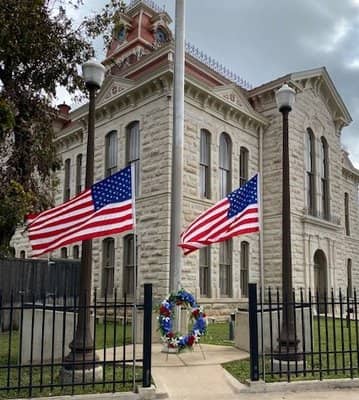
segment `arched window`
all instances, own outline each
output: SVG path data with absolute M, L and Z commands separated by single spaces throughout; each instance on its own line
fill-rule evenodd
M 240 187 L 244 185 L 247 182 L 248 178 L 248 169 L 249 153 L 248 149 L 244 147 L 240 147 Z
M 135 172 L 135 194 L 137 195 L 139 194 L 140 164 L 140 138 L 139 121 L 134 121 L 127 126 L 126 131 L 126 161 L 127 165 L 134 164 Z
M 81 192 L 82 188 L 82 154 L 78 154 L 76 158 L 76 194 L 78 194 Z
M 314 215 L 316 211 L 315 198 L 315 144 L 314 135 L 311 129 L 308 127 L 306 134 L 306 182 L 307 206 L 309 214 Z
M 117 171 L 117 131 L 113 130 L 108 133 L 105 138 L 105 177 L 107 177 L 111 175 L 115 172 Z
M 226 133 L 222 133 L 220 137 L 219 152 L 219 192 L 220 198 L 224 198 L 231 190 L 231 158 L 232 146 L 230 137 Z
M 249 271 L 249 243 L 245 241 L 242 241 L 241 244 L 240 265 L 240 278 L 241 296 L 244 297 L 248 297 L 248 293 Z
M 137 248 L 136 251 L 136 255 L 134 252 L 134 245 L 135 247 L 134 238 L 134 234 L 129 234 L 124 237 L 124 254 L 123 287 L 123 293 L 127 295 L 134 296 L 135 294 L 135 275 L 137 272 Z
M 114 278 L 115 256 L 115 242 L 113 238 L 107 238 L 103 240 L 103 249 L 102 247 L 103 252 L 102 273 L 102 296 L 105 297 L 105 295 L 109 296 L 113 296 L 114 282 Z
M 63 199 L 64 201 L 68 201 L 70 199 L 71 193 L 70 183 L 71 177 L 71 159 L 67 159 L 65 160 L 64 169 L 64 188 Z
M 64 247 L 60 249 L 60 257 L 63 259 L 67 259 L 68 256 L 67 249 L 68 248 Z
M 220 295 L 223 297 L 232 297 L 232 241 L 231 239 L 220 243 L 219 256 L 219 277 Z
M 349 195 L 346 191 L 346 193 L 344 193 L 344 201 L 345 219 L 345 232 L 348 237 L 350 234 L 350 221 L 349 202 Z
M 200 136 L 200 197 L 210 199 L 210 134 L 206 129 L 201 129 Z
M 26 258 L 26 254 L 24 250 L 21 250 L 20 253 L 20 257 L 21 259 L 25 259 Z
M 321 208 L 323 218 L 328 220 L 330 217 L 329 189 L 329 179 L 328 156 L 328 145 L 326 139 L 323 137 L 321 137 L 321 155 L 320 153 L 321 159 L 320 169 L 321 187 Z
M 73 259 L 79 259 L 80 257 L 79 247 L 80 246 L 76 245 L 74 246 L 73 247 Z
M 347 259 L 347 293 L 348 297 L 352 298 L 353 296 L 352 276 L 352 261 L 351 259 Z
M 200 266 L 199 275 L 200 280 L 199 284 L 200 288 L 200 295 L 204 297 L 210 297 L 210 247 L 205 247 L 200 249 L 199 256 L 199 262 Z

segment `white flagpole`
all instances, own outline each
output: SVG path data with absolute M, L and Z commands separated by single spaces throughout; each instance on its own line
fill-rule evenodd
M 185 56 L 185 0 L 176 0 L 175 31 L 175 51 L 174 74 L 174 83 L 173 118 L 172 173 L 171 204 L 171 224 L 170 247 L 170 290 L 177 291 L 181 286 L 181 278 L 183 258 L 181 248 L 178 247 L 182 227 L 183 203 L 182 199 L 183 193 L 183 153 L 184 131 L 184 78 Z
M 175 19 L 175 48 L 174 67 L 173 112 L 172 176 L 171 197 L 171 223 L 170 246 L 170 279 L 169 286 L 171 291 L 178 291 L 181 287 L 183 257 L 182 250 L 178 245 L 182 228 L 183 202 L 183 154 L 184 132 L 184 86 L 185 64 L 185 0 L 176 0 Z M 176 323 L 177 331 L 181 332 L 181 308 L 177 306 Z
M 134 275 L 134 298 L 132 320 L 132 326 L 133 348 L 133 387 L 135 390 L 136 382 L 135 378 L 136 374 L 136 352 L 137 330 L 137 298 L 138 292 L 137 259 L 137 240 L 136 207 L 135 208 L 136 202 L 136 179 L 135 166 L 133 161 L 131 164 L 131 185 L 132 203 L 133 225 L 133 253 Z

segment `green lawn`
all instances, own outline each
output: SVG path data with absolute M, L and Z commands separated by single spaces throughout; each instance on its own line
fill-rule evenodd
M 307 354 L 305 357 L 305 370 L 296 376 L 292 372 L 290 380 L 325 379 L 342 378 L 359 377 L 358 359 L 359 347 L 359 324 L 351 320 L 349 325 L 344 321 L 337 320 L 320 318 L 318 323 L 318 318 L 313 317 L 313 355 Z M 243 383 L 249 378 L 250 372 L 249 358 L 245 360 L 237 361 L 224 364 L 224 368 Z M 281 376 L 276 374 L 270 375 L 271 365 L 270 357 L 266 357 L 265 364 L 266 375 L 265 380 L 268 382 L 287 381 L 287 376 L 284 372 Z M 353 371 L 351 376 L 349 369 L 352 364 Z M 262 370 L 262 361 L 260 358 L 260 370 Z
M 115 384 L 94 384 L 76 387 L 73 393 L 71 387 L 61 387 L 59 377 L 60 366 L 38 368 L 22 367 L 20 372 L 18 368 L 13 368 L 10 372 L 7 368 L 2 369 L 1 367 L 9 364 L 17 367 L 19 356 L 19 348 L 20 336 L 18 331 L 11 332 L 11 354 L 8 353 L 10 338 L 9 332 L 0 333 L 0 388 L 18 385 L 19 379 L 22 387 L 28 385 L 31 381 L 33 386 L 51 384 L 59 386 L 51 389 L 46 389 L 34 388 L 31 393 L 32 397 L 57 395 L 108 392 L 117 391 L 131 391 L 133 387 L 132 382 L 132 365 L 127 365 L 123 370 L 120 365 L 114 369 L 112 365 L 108 365 L 104 370 L 104 381 L 123 380 L 129 381 L 125 385 Z M 95 345 L 96 349 L 100 349 L 104 348 L 104 343 L 109 348 L 122 345 L 124 336 L 126 344 L 131 343 L 131 325 L 116 324 L 116 337 L 115 334 L 115 325 L 109 321 L 106 326 L 99 323 L 96 327 L 96 340 Z M 13 390 L 5 391 L 0 391 L 0 398 L 29 397 L 29 388 L 18 391 Z M 136 381 L 142 378 L 142 368 L 136 368 Z
M 212 323 L 208 325 L 206 335 L 201 338 L 201 343 L 207 344 L 220 345 L 232 346 L 234 345 L 234 341 L 229 340 L 229 326 L 228 322 L 226 323 Z

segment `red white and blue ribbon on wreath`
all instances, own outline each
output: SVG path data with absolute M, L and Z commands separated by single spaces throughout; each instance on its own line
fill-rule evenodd
M 207 325 L 206 315 L 201 307 L 197 303 L 193 295 L 181 288 L 177 293 L 170 294 L 166 299 L 161 302 L 158 319 L 159 323 L 159 328 L 163 342 L 170 348 L 176 348 L 180 350 L 187 348 L 192 348 L 193 344 L 199 342 L 201 336 L 206 333 Z M 190 317 L 194 322 L 192 327 L 187 335 L 178 335 L 173 332 L 173 323 L 176 306 L 183 306 L 190 310 L 191 314 Z

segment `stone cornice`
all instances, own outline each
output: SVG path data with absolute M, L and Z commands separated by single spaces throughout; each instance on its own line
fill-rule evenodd
M 191 99 L 198 105 L 207 110 L 210 110 L 221 117 L 226 121 L 230 120 L 241 126 L 245 130 L 253 128 L 256 129 L 262 126 L 267 126 L 269 123 L 268 119 L 255 111 L 250 112 L 243 107 L 228 101 L 222 96 L 216 93 L 212 90 L 202 85 L 200 81 L 192 77 L 187 77 L 185 83 L 185 90 L 186 100 Z
M 358 173 L 354 172 L 353 170 L 349 169 L 344 166 L 342 166 L 342 173 L 344 177 L 349 179 L 353 181 L 354 183 L 359 184 L 359 177 Z
M 77 127 L 75 130 L 69 131 L 67 130 L 60 135 L 59 135 L 54 139 L 54 143 L 55 143 L 60 152 L 64 150 L 67 150 L 74 146 L 78 145 L 79 143 L 83 143 L 84 130 L 80 127 L 81 128 Z
M 315 69 L 288 74 L 275 80 L 248 91 L 249 98 L 255 103 L 264 95 L 268 95 L 268 92 L 272 92 L 271 95 L 274 96 L 274 92 L 284 83 L 288 83 L 298 91 L 302 91 L 309 85 L 318 96 L 320 93 L 324 102 L 329 108 L 333 117 L 337 132 L 340 132 L 343 127 L 348 125 L 353 121 L 345 105 L 327 71 L 325 67 Z

